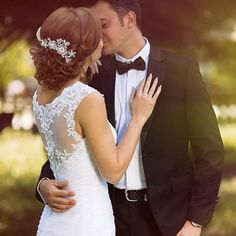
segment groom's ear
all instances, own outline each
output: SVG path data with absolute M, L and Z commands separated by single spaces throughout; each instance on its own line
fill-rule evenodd
M 133 11 L 129 11 L 125 16 L 127 20 L 128 29 L 129 28 L 137 27 L 137 24 L 136 15 Z

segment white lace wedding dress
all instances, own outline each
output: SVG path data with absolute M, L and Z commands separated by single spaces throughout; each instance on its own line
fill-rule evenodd
M 115 236 L 114 218 L 111 204 L 108 192 L 107 182 L 100 174 L 90 151 L 86 138 L 82 138 L 76 131 L 74 118 L 75 110 L 83 99 L 88 95 L 98 91 L 80 82 L 76 82 L 72 86 L 65 88 L 59 96 L 55 98 L 52 102 L 45 105 L 40 105 L 37 99 L 37 90 L 33 97 L 33 109 L 37 125 L 40 133 L 50 162 L 50 166 L 57 180 L 69 180 L 69 189 L 74 191 L 76 195 L 73 197 L 77 203 L 74 207 L 64 213 L 56 213 L 47 205 L 44 207 L 38 227 L 37 236 L 100 236 Z M 115 132 L 112 128 L 113 134 L 115 138 Z

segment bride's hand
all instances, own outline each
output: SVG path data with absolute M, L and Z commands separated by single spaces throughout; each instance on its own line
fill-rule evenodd
M 137 122 L 141 123 L 143 126 L 147 120 L 150 116 L 152 112 L 158 97 L 161 91 L 161 86 L 157 87 L 158 82 L 158 78 L 155 79 L 152 85 L 151 84 L 152 78 L 152 74 L 150 74 L 147 79 L 142 81 L 137 91 L 133 91 L 132 95 L 131 96 L 131 107 L 132 119 L 133 119 Z
M 98 75 L 99 71 L 99 68 L 97 67 L 102 66 L 102 64 L 100 60 L 99 59 L 95 61 L 90 64 L 89 66 L 93 75 L 97 73 Z

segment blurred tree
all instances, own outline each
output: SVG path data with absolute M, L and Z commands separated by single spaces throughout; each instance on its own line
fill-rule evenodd
M 213 44 L 206 36 L 212 30 L 221 28 L 225 31 L 222 33 L 229 33 L 232 29 L 233 25 L 229 24 L 225 25 L 225 22 L 236 19 L 236 15 L 235 11 L 236 7 L 236 1 L 232 0 L 219 1 L 209 0 L 183 0 L 179 1 L 163 0 L 157 0 L 153 1 L 149 0 L 140 0 L 142 5 L 143 17 L 143 28 L 144 34 L 148 36 L 153 42 L 159 45 L 180 50 L 192 51 L 197 49 L 202 45 L 207 46 L 207 51 L 211 52 L 210 55 L 216 56 L 217 52 L 218 51 L 212 50 Z M 52 11 L 61 6 L 70 6 L 77 7 L 83 5 L 83 0 L 53 0 L 49 1 L 43 0 L 39 1 L 25 0 L 23 5 L 21 0 L 11 0 L 11 5 L 6 1 L 1 1 L 0 6 L 0 17 L 1 27 L 0 35 L 4 36 L 12 40 L 23 36 L 29 39 L 34 39 L 34 33 L 44 20 Z M 4 25 L 4 30 L 2 29 Z
M 208 78 L 209 89 L 214 96 L 215 101 L 221 103 L 223 93 L 224 101 L 228 103 L 236 100 L 236 93 L 233 93 L 236 87 L 236 82 L 233 78 L 235 73 L 236 56 L 236 10 L 236 0 L 230 0 L 219 1 L 211 0 L 183 0 L 179 1 L 163 0 L 140 0 L 142 5 L 143 17 L 143 29 L 144 35 L 148 37 L 152 43 L 160 47 L 173 50 L 196 58 L 204 63 L 205 67 L 212 66 L 207 71 L 206 77 Z M 1 1 L 0 6 L 0 52 L 5 50 L 11 43 L 20 38 L 24 38 L 31 43 L 35 38 L 35 33 L 44 20 L 52 11 L 61 6 L 68 6 L 77 7 L 83 5 L 83 0 L 52 0 L 48 1 L 44 0 L 39 1 L 25 0 L 23 5 L 21 0 L 11 0 L 11 5 L 6 1 Z
M 29 78 L 33 76 L 34 70 L 29 54 L 29 46 L 26 41 L 22 40 L 17 40 L 19 41 L 14 41 L 7 49 L 0 54 L 0 87 L 5 88 L 9 81 L 16 79 L 25 78 Z

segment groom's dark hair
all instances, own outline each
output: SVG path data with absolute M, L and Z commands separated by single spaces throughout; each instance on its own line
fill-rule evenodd
M 117 14 L 122 24 L 123 24 L 123 17 L 130 11 L 134 12 L 136 16 L 136 20 L 138 28 L 141 29 L 141 6 L 139 0 L 84 0 L 84 3 L 86 7 L 91 7 L 95 5 L 100 2 L 104 2 L 108 3 L 111 7 Z

